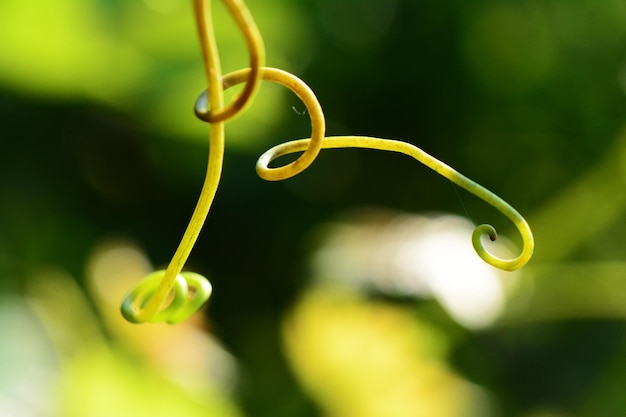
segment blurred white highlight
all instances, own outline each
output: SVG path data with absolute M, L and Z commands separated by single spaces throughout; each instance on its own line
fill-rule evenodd
M 487 264 L 478 257 L 471 244 L 472 225 L 464 218 L 451 215 L 430 216 L 377 214 L 357 217 L 354 221 L 332 225 L 327 231 L 320 248 L 313 257 L 314 275 L 324 281 L 330 281 L 361 289 L 373 289 L 387 294 L 423 298 L 435 298 L 455 321 L 468 328 L 484 328 L 493 323 L 504 310 L 508 292 L 517 280 L 517 273 L 503 272 Z M 488 248 L 501 256 L 510 256 L 506 241 L 500 238 Z

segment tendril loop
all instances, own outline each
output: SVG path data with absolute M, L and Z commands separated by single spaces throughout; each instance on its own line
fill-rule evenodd
M 205 108 L 201 111 L 196 107 L 196 116 L 207 123 L 223 122 L 233 118 L 244 110 L 251 102 L 258 88 L 260 79 L 259 72 L 265 60 L 264 44 L 260 33 L 252 16 L 242 0 L 224 0 L 237 25 L 244 36 L 247 45 L 250 61 L 249 73 L 245 80 L 246 83 L 242 91 L 228 106 L 221 108 Z M 205 62 L 205 69 L 209 78 L 212 74 L 217 75 L 221 72 L 211 23 L 208 18 L 210 15 L 208 7 L 209 1 L 201 1 L 195 0 L 195 7 L 202 51 Z
M 325 132 L 325 119 L 321 105 L 310 87 L 297 77 L 290 73 L 276 68 L 264 67 L 259 70 L 259 75 L 262 80 L 270 81 L 284 86 L 291 90 L 304 104 L 308 112 L 312 128 L 311 137 L 304 149 L 298 149 L 303 152 L 297 159 L 286 165 L 275 168 L 269 168 L 266 163 L 260 170 L 257 162 L 257 172 L 260 177 L 268 181 L 277 181 L 287 179 L 296 175 L 303 171 L 312 163 L 322 149 Z M 247 81 L 252 74 L 251 69 L 242 69 L 228 74 L 223 77 L 222 86 L 226 89 Z M 208 104 L 207 90 L 204 90 L 196 101 L 195 110 L 196 114 L 204 112 Z
M 206 278 L 199 274 L 191 272 L 184 272 L 176 276 L 171 291 L 171 299 L 165 307 L 150 315 L 145 314 L 145 306 L 154 294 L 165 275 L 165 269 L 148 274 L 123 300 L 121 310 L 123 317 L 131 323 L 150 322 L 163 322 L 174 324 L 185 320 L 195 313 L 210 297 L 212 290 L 212 286 Z

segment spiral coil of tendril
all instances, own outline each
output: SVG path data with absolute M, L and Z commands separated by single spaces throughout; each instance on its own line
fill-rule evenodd
M 154 292 L 165 275 L 165 269 L 150 274 L 142 280 L 124 300 L 121 309 L 123 317 L 131 323 L 139 323 L 144 321 L 155 322 L 165 322 L 171 324 L 177 323 L 185 320 L 195 313 L 211 295 L 212 287 L 209 281 L 201 275 L 191 272 L 183 272 L 175 277 L 172 298 L 168 306 L 147 319 L 141 317 L 136 313 L 141 311 Z
M 311 121 L 311 137 L 282 143 L 266 151 L 257 161 L 256 170 L 260 177 L 269 181 L 279 181 L 295 176 L 310 166 L 322 149 L 343 148 L 362 148 L 401 153 L 413 158 L 494 207 L 511 220 L 521 235 L 523 244 L 521 253 L 513 259 L 502 259 L 490 253 L 482 242 L 482 236 L 488 236 L 492 241 L 496 239 L 496 231 L 490 224 L 479 225 L 472 234 L 472 243 L 478 255 L 486 262 L 495 267 L 508 271 L 519 269 L 529 261 L 533 253 L 534 241 L 530 228 L 526 221 L 513 207 L 496 195 L 414 145 L 397 140 L 358 136 L 325 136 L 325 119 L 321 105 L 313 92 L 302 80 L 286 71 L 264 66 L 264 48 L 262 39 L 252 17 L 242 0 L 223 0 L 244 36 L 249 51 L 250 67 L 222 75 L 212 25 L 209 0 L 194 0 L 195 10 L 208 84 L 196 101 L 194 109 L 197 117 L 210 124 L 210 149 L 207 173 L 199 200 L 188 227 L 176 252 L 167 269 L 151 274 L 126 296 L 122 304 L 122 315 L 131 322 L 146 322 L 165 321 L 171 323 L 184 320 L 201 307 L 211 294 L 211 285 L 202 275 L 181 271 L 203 225 L 216 192 L 221 174 L 224 148 L 224 123 L 239 114 L 250 104 L 261 81 L 271 81 L 290 89 L 305 105 Z M 227 107 L 223 104 L 223 90 L 245 82 L 243 90 Z M 282 156 L 302 152 L 296 160 L 280 167 L 269 167 L 270 163 Z M 167 306 L 161 307 L 169 299 Z

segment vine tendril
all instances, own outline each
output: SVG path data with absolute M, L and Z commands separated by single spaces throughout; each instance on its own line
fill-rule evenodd
M 461 174 L 453 168 L 433 157 L 414 145 L 401 141 L 361 136 L 333 136 L 323 138 L 322 149 L 345 148 L 362 148 L 402 153 L 415 159 L 491 205 L 511 220 L 518 230 L 522 238 L 523 248 L 519 256 L 512 259 L 503 259 L 490 253 L 482 242 L 481 237 L 485 235 L 492 241 L 496 241 L 497 233 L 493 226 L 486 224 L 478 225 L 472 234 L 472 244 L 479 257 L 489 264 L 502 270 L 513 271 L 522 267 L 530 260 L 534 247 L 534 241 L 531 230 L 527 222 L 513 207 L 496 195 L 482 186 Z M 267 166 L 279 157 L 307 149 L 312 139 L 301 139 L 283 143 L 268 150 L 257 160 L 257 173 L 264 178 L 267 170 L 273 170 Z
M 196 312 L 211 295 L 211 284 L 201 275 L 189 272 L 181 272 L 207 216 L 219 184 L 223 164 L 225 134 L 224 123 L 239 114 L 251 103 L 261 80 L 275 82 L 288 88 L 304 103 L 311 122 L 311 138 L 288 141 L 275 146 L 263 153 L 257 161 L 256 170 L 260 177 L 269 181 L 279 181 L 295 176 L 309 167 L 322 149 L 345 148 L 363 148 L 401 153 L 411 157 L 493 206 L 512 221 L 522 237 L 523 246 L 520 254 L 512 259 L 504 259 L 489 253 L 481 238 L 486 235 L 493 241 L 497 237 L 495 228 L 489 224 L 478 225 L 472 234 L 472 244 L 479 257 L 494 267 L 509 271 L 519 269 L 530 260 L 534 247 L 534 240 L 529 226 L 524 218 L 510 205 L 498 196 L 412 144 L 396 140 L 362 136 L 325 136 L 325 119 L 321 105 L 312 90 L 301 79 L 286 71 L 264 66 L 265 55 L 262 38 L 251 15 L 242 0 L 223 0 L 244 36 L 250 56 L 250 67 L 222 76 L 210 10 L 210 0 L 194 0 L 195 11 L 208 85 L 196 100 L 194 111 L 197 117 L 210 124 L 210 147 L 207 172 L 197 205 L 179 246 L 166 270 L 154 272 L 142 280 L 123 300 L 121 310 L 124 317 L 132 323 L 164 321 L 172 324 L 184 320 Z M 222 99 L 224 90 L 245 82 L 244 90 L 225 107 Z M 268 166 L 280 156 L 302 152 L 297 159 L 283 166 L 273 167 Z
M 131 323 L 139 323 L 144 321 L 153 322 L 166 322 L 170 324 L 174 324 L 185 320 L 195 313 L 210 296 L 212 291 L 212 287 L 209 281 L 199 274 L 191 272 L 183 272 L 175 277 L 173 288 L 172 299 L 167 307 L 150 317 L 143 317 L 141 311 L 150 298 L 165 275 L 165 270 L 160 270 L 150 274 L 142 280 L 124 300 L 121 307 L 121 311 L 124 318 Z
M 196 116 L 210 123 L 210 147 L 208 159 L 207 171 L 198 202 L 186 230 L 172 259 L 160 280 L 150 279 L 150 275 L 140 282 L 138 286 L 147 285 L 147 302 L 139 303 L 135 302 L 140 293 L 132 291 L 127 294 L 122 303 L 121 309 L 124 317 L 135 323 L 145 322 L 162 321 L 159 311 L 167 311 L 172 304 L 162 307 L 169 294 L 181 278 L 191 284 L 189 280 L 190 275 L 181 272 L 198 237 L 213 201 L 220 181 L 223 163 L 225 138 L 224 121 L 234 117 L 243 110 L 250 102 L 258 88 L 259 80 L 259 70 L 263 66 L 265 58 L 263 42 L 253 18 L 242 0 L 223 0 L 245 37 L 250 56 L 250 66 L 245 88 L 228 106 L 224 108 L 221 68 L 213 27 L 210 0 L 194 0 L 194 8 L 207 80 L 209 100 L 211 104 L 207 111 Z M 198 292 L 195 299 L 199 302 L 185 304 L 183 310 L 189 317 L 188 310 L 194 306 L 196 311 L 210 298 L 211 292 Z M 176 286 L 175 295 L 182 291 Z M 202 277 L 206 284 L 210 285 L 208 280 Z M 147 280 L 151 285 L 143 284 Z M 199 274 L 193 276 L 199 279 Z

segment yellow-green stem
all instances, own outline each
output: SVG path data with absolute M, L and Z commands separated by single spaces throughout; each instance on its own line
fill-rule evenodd
M 481 225 L 476 228 L 472 236 L 472 243 L 478 255 L 486 262 L 495 267 L 508 271 L 512 271 L 523 267 L 530 259 L 534 249 L 534 241 L 531 230 L 525 219 L 508 203 L 487 189 L 463 175 L 448 165 L 430 155 L 414 145 L 405 142 L 394 140 L 360 136 L 336 136 L 334 137 L 325 137 L 322 143 L 322 149 L 343 148 L 361 148 L 397 152 L 410 156 L 491 205 L 511 220 L 518 230 L 523 240 L 523 246 L 521 254 L 517 257 L 512 259 L 502 259 L 488 252 L 481 241 L 482 235 L 487 235 L 494 241 L 496 237 L 495 229 L 489 225 Z M 262 175 L 272 169 L 268 167 L 270 162 L 281 156 L 306 150 L 310 145 L 311 139 L 302 139 L 288 142 L 275 146 L 261 156 L 257 164 L 257 172 Z
M 210 125 L 210 145 L 207 172 L 197 205 L 193 213 L 189 224 L 159 286 L 145 308 L 137 315 L 140 320 L 154 316 L 164 302 L 172 288 L 175 278 L 181 271 L 197 239 L 208 214 L 219 184 L 222 168 L 224 149 L 224 122 L 215 122 Z M 221 81 L 221 73 L 220 62 L 213 30 L 209 30 L 212 22 L 210 0 L 194 0 L 195 12 L 200 37 L 203 48 L 211 110 L 219 110 L 223 108 L 223 89 Z

